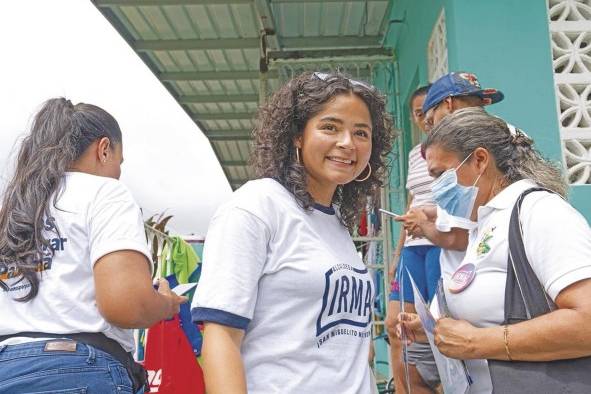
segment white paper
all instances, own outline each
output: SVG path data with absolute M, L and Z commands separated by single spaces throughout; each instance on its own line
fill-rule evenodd
M 387 210 L 379 208 L 381 209 L 378 210 L 384 214 L 394 217 L 398 217 L 402 215 L 397 214 Z
M 436 322 L 429 310 L 411 275 L 409 275 L 413 289 L 415 308 L 425 331 L 431 348 L 433 352 L 436 364 L 439 374 L 444 393 L 449 394 L 465 394 L 468 390 L 470 385 L 464 364 L 461 360 L 452 359 L 445 356 L 440 353 L 434 342 L 434 330 Z
M 180 284 L 173 288 L 172 291 L 178 295 L 181 296 L 190 291 L 197 286 L 197 283 L 187 283 L 185 284 Z

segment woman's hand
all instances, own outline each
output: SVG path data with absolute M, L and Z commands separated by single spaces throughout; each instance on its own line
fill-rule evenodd
M 414 342 L 427 343 L 428 341 L 419 318 L 416 313 L 400 313 L 398 316 L 398 320 L 399 322 L 396 326 L 396 334 L 399 339 L 403 340 L 403 333 L 405 334 L 405 338 L 408 346 L 409 345 Z
M 438 320 L 435 327 L 435 344 L 441 353 L 448 357 L 456 359 L 474 359 L 479 358 L 477 346 L 480 342 L 478 336 L 480 329 L 463 320 L 457 320 L 445 317 Z
M 163 279 L 159 280 L 158 292 L 154 289 L 151 277 L 150 266 L 146 257 L 137 251 L 123 250 L 110 253 L 100 258 L 94 265 L 94 276 L 97 306 L 101 314 L 110 324 L 122 328 L 147 328 L 161 320 L 173 317 L 179 310 L 180 304 L 187 302 L 187 298 L 179 296 L 171 291 L 167 281 Z M 113 272 L 117 272 L 117 280 L 113 280 Z
M 420 226 L 420 224 L 429 220 L 425 212 L 420 208 L 412 208 L 404 215 L 395 218 L 396 221 L 402 222 L 404 228 L 409 236 L 420 237 L 424 235 Z
M 188 301 L 187 297 L 178 295 L 171 290 L 168 281 L 164 278 L 159 278 L 157 290 L 160 296 L 162 296 L 166 301 L 167 306 L 167 310 L 165 311 L 167 319 L 171 319 L 175 314 L 179 313 L 180 309 L 180 305 Z

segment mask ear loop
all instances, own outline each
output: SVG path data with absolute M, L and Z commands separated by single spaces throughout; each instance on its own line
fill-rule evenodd
M 474 183 L 472 186 L 476 186 L 477 183 L 483 174 L 481 174 L 483 173 L 479 174 Z
M 455 169 L 457 170 L 470 158 L 473 153 L 474 152 L 471 152 Z
M 456 171 L 468 160 L 473 153 L 472 151 L 456 168 Z M 483 174 L 484 173 L 480 173 L 476 179 L 472 186 L 475 186 Z

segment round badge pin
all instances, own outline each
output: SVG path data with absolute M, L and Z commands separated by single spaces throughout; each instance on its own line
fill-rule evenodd
M 451 278 L 451 283 L 449 287 L 449 291 L 453 294 L 459 293 L 463 291 L 471 284 L 475 277 L 476 273 L 476 268 L 474 264 L 468 263 L 458 268 L 454 273 Z

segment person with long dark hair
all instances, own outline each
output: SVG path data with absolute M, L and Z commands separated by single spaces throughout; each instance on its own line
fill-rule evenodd
M 157 291 L 152 287 L 151 262 L 139 208 L 128 190 L 119 180 L 123 158 L 122 134 L 117 122 L 109 113 L 94 105 L 81 103 L 74 105 L 63 97 L 47 100 L 34 118 L 30 132 L 21 143 L 13 176 L 4 191 L 0 213 L 0 305 L 3 317 L 0 321 L 0 390 L 12 394 L 38 392 L 71 392 L 104 393 L 142 391 L 146 372 L 132 360 L 131 352 L 134 347 L 132 328 L 146 328 L 160 320 L 174 315 L 186 299 L 171 292 L 166 281 L 161 280 Z
M 205 323 L 203 355 L 206 386 L 210 394 L 247 393 L 253 394 L 290 393 L 373 393 L 377 387 L 372 382 L 368 356 L 371 339 L 371 319 L 375 290 L 371 276 L 358 254 L 350 235 L 368 199 L 375 203 L 386 172 L 386 163 L 393 137 L 390 117 L 386 111 L 384 98 L 372 87 L 339 74 L 305 73 L 294 78 L 278 90 L 259 111 L 254 137 L 253 166 L 259 179 L 247 183 L 235 192 L 230 201 L 219 208 L 210 225 L 205 243 L 202 274 L 192 306 L 193 319 Z

